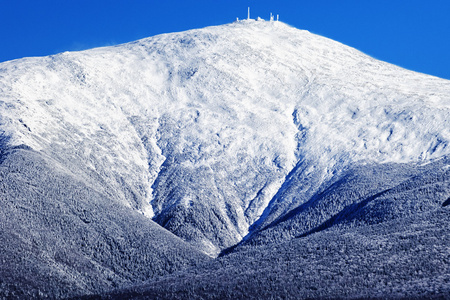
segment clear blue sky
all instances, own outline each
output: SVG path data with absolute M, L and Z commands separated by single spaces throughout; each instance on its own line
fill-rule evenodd
M 222 24 L 234 21 L 236 17 L 245 18 L 247 14 L 247 6 L 251 7 L 252 17 L 261 17 L 268 20 L 270 12 L 280 15 L 280 20 L 300 29 L 306 29 L 356 48 L 374 57 L 409 69 L 450 79 L 450 0 L 311 0 L 307 1 L 295 0 L 252 0 L 201 0 L 197 1 L 175 0 L 0 0 L 0 62 L 28 56 L 43 56 L 65 51 L 80 50 L 95 47 L 122 43 L 158 34 Z

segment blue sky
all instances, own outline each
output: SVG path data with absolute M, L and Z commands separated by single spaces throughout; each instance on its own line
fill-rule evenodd
M 234 21 L 236 17 L 245 18 L 247 14 L 247 7 L 251 6 L 251 13 L 254 18 L 258 16 L 268 20 L 270 12 L 280 15 L 280 20 L 300 29 L 306 29 L 356 48 L 374 57 L 409 69 L 450 79 L 450 1 L 446 0 L 313 0 L 306 1 L 230 0 L 201 0 L 197 1 L 163 0 L 0 0 L 0 62 L 28 56 L 43 56 L 65 51 L 80 50 L 101 46 L 118 44 L 158 34 L 222 24 Z

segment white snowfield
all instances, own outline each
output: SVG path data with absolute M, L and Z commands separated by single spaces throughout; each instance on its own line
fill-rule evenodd
M 0 64 L 0 136 L 8 137 L 10 145 L 26 145 L 52 158 L 88 184 L 155 219 L 163 226 L 212 255 L 238 242 L 247 235 L 252 224 L 271 216 L 271 201 L 293 168 L 299 168 L 305 196 L 352 164 L 395 162 L 426 162 L 450 153 L 450 81 L 406 70 L 372 58 L 354 49 L 323 37 L 276 22 L 246 20 L 225 25 L 157 36 L 122 45 L 36 58 L 26 58 Z M 293 197 L 283 199 L 282 210 L 278 205 L 274 218 L 301 204 L 306 199 Z M 316 181 L 308 181 L 313 175 Z

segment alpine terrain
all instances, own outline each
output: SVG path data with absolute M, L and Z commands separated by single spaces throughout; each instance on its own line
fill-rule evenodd
M 156 36 L 116 46 L 3 62 L 0 69 L 0 298 L 185 299 L 417 298 L 447 298 L 450 290 L 450 81 L 409 71 L 373 58 L 340 43 L 276 21 L 246 20 L 230 24 Z

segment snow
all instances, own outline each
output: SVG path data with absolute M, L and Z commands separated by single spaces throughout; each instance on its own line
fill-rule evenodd
M 9 136 L 13 145 L 24 144 L 53 157 L 79 177 L 89 181 L 94 177 L 103 179 L 103 189 L 117 191 L 124 204 L 139 210 L 150 217 L 166 214 L 174 206 L 180 205 L 187 209 L 197 202 L 210 207 L 220 207 L 223 232 L 194 238 L 211 254 L 238 241 L 248 233 L 251 225 L 259 219 L 293 168 L 303 162 L 309 162 L 302 172 L 308 190 L 308 175 L 319 171 L 321 178 L 317 184 L 328 180 L 345 167 L 356 163 L 413 162 L 427 161 L 450 153 L 450 81 L 413 72 L 379 61 L 342 44 L 278 22 L 243 20 L 231 24 L 157 36 L 122 45 L 36 58 L 26 58 L 0 64 L 0 131 Z M 168 181 L 160 179 L 162 173 L 167 174 Z M 175 188 L 173 182 L 183 182 Z

